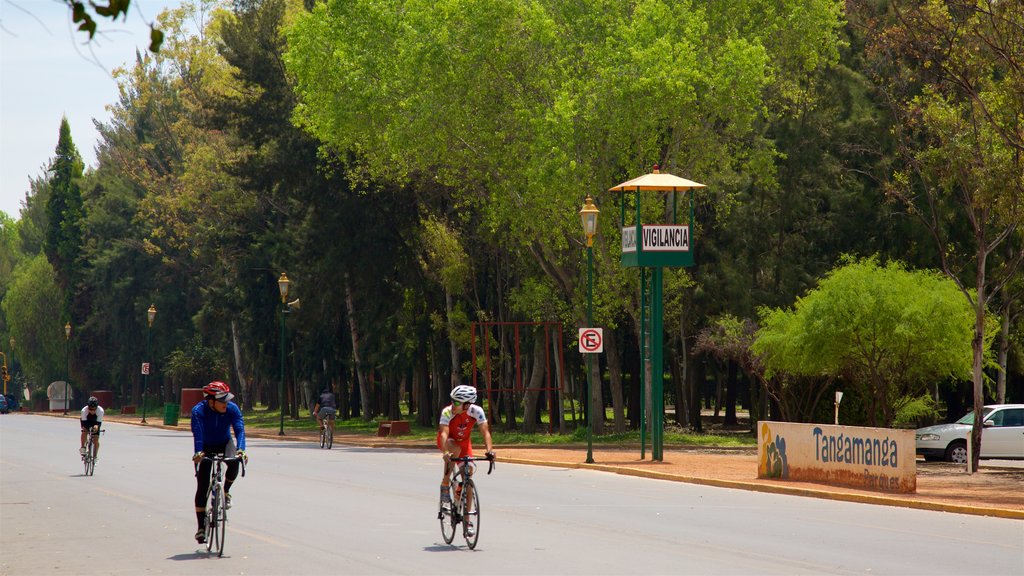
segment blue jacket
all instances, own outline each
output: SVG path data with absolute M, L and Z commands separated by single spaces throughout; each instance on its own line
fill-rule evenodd
M 194 406 L 191 412 L 191 427 L 193 435 L 195 452 L 203 451 L 205 445 L 214 445 L 225 444 L 231 439 L 230 431 L 234 428 L 237 449 L 242 451 L 246 448 L 244 425 L 241 412 L 238 406 L 232 402 L 227 402 L 227 409 L 225 413 L 220 413 L 209 407 L 205 399 Z

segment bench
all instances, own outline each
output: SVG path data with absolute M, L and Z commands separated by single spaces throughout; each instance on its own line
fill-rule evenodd
M 409 421 L 383 421 L 378 424 L 377 436 L 382 437 L 389 437 L 402 435 L 411 433 Z
M 121 414 L 123 415 L 134 414 L 136 413 L 136 407 L 131 405 L 127 406 L 123 406 L 121 409 Z

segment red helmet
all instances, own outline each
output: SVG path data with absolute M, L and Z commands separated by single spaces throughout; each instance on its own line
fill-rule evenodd
M 207 397 L 212 397 L 220 400 L 229 401 L 235 396 L 230 393 L 228 385 L 219 381 L 214 381 L 205 386 L 203 390 Z

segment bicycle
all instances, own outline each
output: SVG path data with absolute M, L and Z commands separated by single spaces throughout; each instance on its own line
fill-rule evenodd
M 323 419 L 321 422 L 320 431 L 320 447 L 322 448 L 331 449 L 333 445 L 333 424 L 327 420 L 329 418 L 333 421 L 333 417 L 328 417 Z
M 491 474 L 495 466 L 494 458 L 480 457 L 460 457 L 449 460 L 455 464 L 450 473 L 450 480 L 449 487 L 454 490 L 454 495 L 450 502 L 441 502 L 438 514 L 441 526 L 442 536 L 446 544 L 451 544 L 454 539 L 459 522 L 463 524 L 463 536 L 470 549 L 475 549 L 479 537 L 480 523 L 480 512 L 479 493 L 470 474 L 470 462 L 482 460 L 489 460 L 488 474 Z M 475 529 L 470 534 L 470 525 Z
M 222 557 L 226 533 L 227 511 L 224 488 L 224 464 L 232 462 L 239 462 L 241 466 L 241 476 L 245 476 L 245 460 L 237 457 L 226 457 L 220 453 L 212 456 L 204 456 L 202 460 L 212 462 L 211 478 L 210 487 L 207 494 L 206 521 L 206 541 L 207 551 L 211 552 L 216 548 L 218 557 Z M 195 469 L 198 471 L 198 464 Z
M 84 472 L 86 476 L 92 476 L 94 472 L 96 460 L 96 447 L 95 438 L 106 431 L 95 427 L 89 428 L 86 446 L 86 452 L 82 456 L 84 467 Z

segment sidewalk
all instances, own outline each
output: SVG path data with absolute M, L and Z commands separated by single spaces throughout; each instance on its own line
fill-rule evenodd
M 984 461 L 976 474 L 967 474 L 962 466 L 918 461 L 917 492 L 913 494 L 889 494 L 823 484 L 757 478 L 757 449 L 729 449 L 709 447 L 665 447 L 664 462 L 651 462 L 649 449 L 641 461 L 639 447 L 595 445 L 593 449 L 594 464 L 586 464 L 586 445 L 547 447 L 499 445 L 494 448 L 500 462 L 520 464 L 596 470 L 639 477 L 782 494 L 1015 519 L 1024 519 L 1024 468 L 989 466 Z M 336 433 L 335 445 L 436 451 L 433 442 Z M 249 438 L 319 443 L 318 433 L 288 431 L 285 436 L 279 436 L 276 430 L 248 428 L 246 433 Z M 138 416 L 110 416 L 105 419 L 113 422 L 142 425 Z M 145 426 L 188 430 L 182 426 L 165 426 L 154 418 Z

